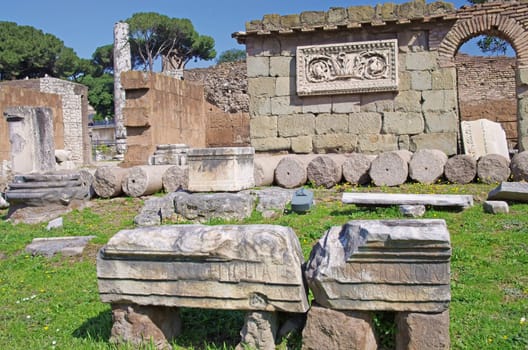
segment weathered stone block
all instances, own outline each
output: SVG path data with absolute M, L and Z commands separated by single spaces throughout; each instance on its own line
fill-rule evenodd
M 453 111 L 449 111 L 447 112 L 424 112 L 425 130 L 426 133 L 436 133 L 453 132 L 457 132 L 458 128 L 458 123 L 457 114 Z
M 360 111 L 360 101 L 361 103 L 360 95 L 336 95 L 332 97 L 332 107 L 331 109 L 333 113 L 356 113 Z
M 294 96 L 281 96 L 279 97 L 275 97 L 271 98 L 271 113 L 275 115 L 283 115 L 299 113 L 304 113 L 301 105 L 301 101 Z
M 332 153 L 351 152 L 355 150 L 358 136 L 356 135 L 346 134 L 333 134 L 317 135 L 313 137 L 313 148 L 316 153 Z
M 497 187 L 488 193 L 488 200 L 508 200 L 522 202 L 528 202 L 528 183 L 524 182 L 503 182 Z
M 456 88 L 456 68 L 443 68 L 442 69 L 436 70 L 432 72 L 432 90 L 450 90 Z
M 305 273 L 306 278 L 318 304 L 337 310 L 380 310 L 426 312 L 442 312 L 447 309 L 450 301 L 450 263 L 451 250 L 449 233 L 443 220 L 358 220 L 349 222 L 341 227 L 337 226 L 329 229 L 312 250 Z
M 397 32 L 398 38 L 399 48 L 400 52 L 415 52 L 424 51 L 428 49 L 428 34 L 426 31 L 414 30 L 401 30 Z
M 410 91 L 400 91 L 394 99 L 394 107 L 395 111 L 408 112 L 414 112 L 418 113 L 422 111 L 421 102 L 422 95 L 419 91 L 408 90 Z
M 255 311 L 251 312 L 248 312 L 245 317 L 244 326 L 241 332 L 241 342 L 234 350 L 244 350 L 248 348 L 252 349 L 271 350 L 275 350 L 275 341 L 279 325 L 279 322 L 277 313 L 271 312 L 266 312 Z
M 270 57 L 261 57 L 249 56 L 246 58 L 247 66 L 247 72 L 248 78 L 257 77 L 270 77 Z
M 103 302 L 121 303 L 125 300 L 138 305 L 154 305 L 170 307 L 186 307 L 296 312 L 302 313 L 308 311 L 308 303 L 302 277 L 303 256 L 298 239 L 291 228 L 273 225 L 214 226 L 192 225 L 170 225 L 119 231 L 100 251 L 97 260 L 97 272 L 100 296 Z
M 473 206 L 473 197 L 470 195 L 446 195 L 424 194 L 401 194 L 395 193 L 391 194 L 385 193 L 343 193 L 342 198 L 342 203 L 378 206 L 397 205 L 426 205 L 436 207 L 448 207 L 465 209 L 469 207 Z
M 254 187 L 253 168 L 253 161 L 255 150 L 251 147 L 220 147 L 218 148 L 192 148 L 188 151 L 187 160 L 189 175 L 189 180 L 188 187 L 190 191 L 195 192 L 228 191 L 238 191 L 249 188 Z
M 511 161 L 510 165 L 513 181 L 528 181 L 528 151 L 523 151 L 514 155 Z
M 249 108 L 249 114 L 252 116 L 261 116 L 270 115 L 271 113 L 271 99 L 268 97 L 250 97 Z
M 303 350 L 337 349 L 360 350 L 377 350 L 378 346 L 375 335 L 372 317 L 371 313 L 355 311 L 342 311 L 334 310 L 318 306 L 314 303 L 308 312 L 306 324 L 302 332 L 303 342 Z
M 278 127 L 277 116 L 263 116 L 261 117 L 255 117 L 250 119 L 250 135 L 251 139 L 255 138 L 272 137 L 276 137 L 278 133 Z
M 372 134 L 359 134 L 358 139 L 357 152 L 362 153 L 379 153 L 381 152 L 398 150 L 398 138 L 394 135 Z
M 404 71 L 399 73 L 399 82 L 398 89 L 399 93 L 404 92 L 402 91 L 407 91 L 411 89 L 411 72 Z
M 382 132 L 385 134 L 393 134 L 397 135 L 404 134 L 418 134 L 423 132 L 424 128 L 424 121 L 421 113 L 388 112 L 384 112 L 383 115 L 383 123 Z
M 449 311 L 447 310 L 437 313 L 425 313 L 403 312 L 396 314 L 396 323 L 397 327 L 396 338 L 396 350 L 414 350 L 425 349 L 446 350 L 450 349 L 449 320 Z
M 270 57 L 270 75 L 274 77 L 295 77 L 295 60 L 293 57 L 283 56 L 276 57 Z
M 349 129 L 349 119 L 348 115 L 344 114 L 319 114 L 315 119 L 315 129 L 317 134 L 347 133 Z
M 301 26 L 300 15 L 298 14 L 290 14 L 292 15 L 287 15 L 281 16 L 281 28 L 286 29 L 296 28 Z
M 354 134 L 362 135 L 363 134 L 379 134 L 381 130 L 382 124 L 382 117 L 381 113 L 369 112 L 364 112 L 360 113 L 352 113 L 349 115 L 349 119 L 348 123 L 349 127 L 349 133 Z
M 235 220 L 242 220 L 250 216 L 254 207 L 254 198 L 250 195 L 244 192 L 236 193 L 216 193 L 212 194 L 196 193 L 191 194 L 184 192 L 175 192 L 168 197 L 173 199 L 172 210 L 177 219 L 182 219 L 187 221 L 200 222 L 205 222 L 212 219 Z
M 286 138 L 272 137 L 266 137 L 262 138 L 251 138 L 251 146 L 255 148 L 256 151 L 272 151 L 289 150 L 291 146 L 290 139 Z
M 285 115 L 279 116 L 277 120 L 278 128 L 278 133 L 280 137 L 291 137 L 313 135 L 315 132 L 315 124 L 316 117 L 312 114 L 296 114 L 294 115 Z
M 419 149 L 437 149 L 443 151 L 447 156 L 453 155 L 457 153 L 457 140 L 456 133 L 452 132 L 453 133 L 432 133 L 416 135 L 411 137 L 410 151 L 414 152 Z
M 331 96 L 315 96 L 311 97 L 302 97 L 302 109 L 303 113 L 330 113 L 332 106 L 332 100 Z
M 373 19 L 375 15 L 375 11 L 373 7 L 369 6 L 352 6 L 347 9 L 349 20 L 352 22 L 369 22 Z
M 294 95 L 295 93 L 295 78 L 289 77 L 277 77 L 276 79 L 275 92 L 275 96 L 279 97 L 280 96 L 287 96 Z
M 395 93 L 389 92 L 384 93 L 362 94 L 361 97 L 361 103 L 360 112 L 377 112 L 394 111 L 394 107 Z
M 455 91 L 451 90 L 432 90 L 428 91 L 422 91 L 423 105 L 423 111 L 438 111 L 442 112 L 449 111 L 455 111 L 457 107 L 457 102 L 456 95 Z
M 405 55 L 405 65 L 406 69 L 411 71 L 416 70 L 422 71 L 429 70 L 433 70 L 436 68 L 437 54 L 429 51 L 425 51 L 423 52 L 410 52 Z
M 302 153 L 311 153 L 313 149 L 312 140 L 312 136 L 299 136 L 297 137 L 292 137 L 291 140 L 291 150 L 295 153 L 297 154 Z
M 273 97 L 275 94 L 276 84 L 276 79 L 272 77 L 257 77 L 255 78 L 248 78 L 248 92 L 251 97 Z
M 484 212 L 492 214 L 504 213 L 508 213 L 509 211 L 509 207 L 507 202 L 503 201 L 488 201 L 490 200 L 483 202 L 483 208 Z
M 431 90 L 432 86 L 432 79 L 431 72 L 427 71 L 412 71 L 410 72 L 411 76 L 411 89 L 419 91 L 426 90 Z
M 301 23 L 307 25 L 311 26 L 322 25 L 325 23 L 325 12 L 323 11 L 305 11 L 300 14 Z
M 347 11 L 345 8 L 337 7 L 333 7 L 328 10 L 326 14 L 326 19 L 327 23 L 335 25 L 346 24 L 348 19 L 348 16 Z
M 278 14 L 265 14 L 262 19 L 262 30 L 273 31 L 278 31 L 280 28 L 280 17 L 282 17 Z
M 528 68 L 518 68 L 516 71 L 516 79 L 520 84 L 527 85 L 528 83 Z

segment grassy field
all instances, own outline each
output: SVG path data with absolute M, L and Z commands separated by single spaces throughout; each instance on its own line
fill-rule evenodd
M 476 200 L 475 206 L 462 212 L 442 211 L 428 208 L 425 218 L 438 218 L 446 220 L 451 236 L 453 250 L 452 263 L 451 343 L 453 349 L 528 349 L 528 247 L 528 204 L 510 204 L 510 214 L 491 215 L 483 213 L 481 202 L 494 186 L 478 184 L 464 186 L 411 184 L 396 188 L 360 188 L 341 186 L 332 190 L 315 189 L 316 207 L 305 215 L 287 214 L 278 219 L 264 219 L 257 213 L 242 223 L 269 223 L 290 226 L 297 233 L 306 259 L 314 244 L 328 228 L 355 219 L 375 219 L 402 218 L 397 208 L 366 209 L 340 203 L 341 191 L 383 191 L 413 193 L 433 193 L 472 194 Z M 120 229 L 133 227 L 133 219 L 142 204 L 140 199 L 119 198 L 110 200 L 94 200 L 91 207 L 65 215 L 63 229 L 47 231 L 44 225 L 12 225 L 4 221 L 0 223 L 0 349 L 128 349 L 126 346 L 117 347 L 109 343 L 111 324 L 111 313 L 109 305 L 101 303 L 98 296 L 95 265 L 95 256 L 99 248 Z M 243 313 L 208 310 L 185 309 L 183 313 L 184 326 L 183 333 L 175 342 L 174 349 L 232 349 L 238 343 L 243 320 Z M 23 249 L 34 237 L 67 236 L 73 235 L 96 235 L 81 257 L 70 258 L 57 256 L 51 259 L 29 256 Z M 300 348 L 299 336 L 294 335 L 282 343 L 280 349 Z M 382 325 L 383 344 L 391 344 L 392 329 Z M 0 216 L 5 217 L 6 211 L 0 211 Z

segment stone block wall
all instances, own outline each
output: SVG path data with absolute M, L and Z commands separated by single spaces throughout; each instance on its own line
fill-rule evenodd
M 455 61 L 457 69 L 460 120 L 469 121 L 484 118 L 500 123 L 505 131 L 510 148 L 514 148 L 518 141 L 517 118 L 517 105 L 515 72 L 516 58 L 500 56 L 488 57 L 471 56 L 462 54 L 458 54 Z
M 58 94 L 43 93 L 38 91 L 38 80 L 25 80 L 21 81 L 6 82 L 0 84 L 0 110 L 3 114 L 6 108 L 19 106 L 42 107 L 49 107 L 52 111 L 53 117 L 54 139 L 54 145 L 56 149 L 64 149 L 64 133 L 62 103 L 61 98 Z M 9 137 L 8 125 L 3 115 L 0 119 L 0 162 L 9 161 L 11 160 L 10 150 L 11 148 Z M 22 82 L 28 85 L 19 84 L 19 82 Z M 32 85 L 36 88 L 27 88 Z

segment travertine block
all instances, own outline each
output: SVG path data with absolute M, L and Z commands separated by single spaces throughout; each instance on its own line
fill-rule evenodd
M 421 113 L 401 112 L 383 112 L 383 123 L 382 132 L 385 134 L 393 134 L 397 135 L 406 134 L 418 134 L 423 132 L 424 128 L 424 121 Z
M 291 137 L 312 135 L 315 133 L 316 117 L 312 114 L 295 114 L 293 115 L 284 115 L 278 116 L 277 120 L 278 130 L 279 137 Z
M 436 313 L 424 313 L 406 312 L 396 313 L 396 320 L 397 330 L 396 335 L 396 350 L 420 350 L 424 349 L 445 350 L 450 349 L 449 320 L 449 310 Z

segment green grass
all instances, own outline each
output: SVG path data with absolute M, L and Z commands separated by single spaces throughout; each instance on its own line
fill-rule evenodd
M 510 214 L 491 215 L 484 214 L 480 203 L 494 186 L 479 184 L 460 186 L 439 184 L 431 185 L 410 184 L 395 188 L 359 188 L 342 185 L 333 190 L 315 189 L 316 206 L 306 214 L 289 213 L 277 219 L 264 219 L 257 212 L 242 223 L 268 223 L 292 227 L 297 234 L 306 259 L 312 247 L 328 228 L 355 219 L 377 219 L 402 218 L 396 207 L 368 209 L 340 203 L 341 191 L 385 191 L 390 192 L 472 194 L 477 200 L 475 206 L 461 212 L 428 209 L 424 218 L 440 218 L 446 220 L 451 236 L 453 251 L 451 266 L 452 279 L 451 330 L 452 349 L 528 349 L 528 322 L 522 323 L 521 318 L 528 318 L 528 204 L 510 204 Z M 116 346 L 109 343 L 111 324 L 110 306 L 99 301 L 95 268 L 95 253 L 111 236 L 121 229 L 133 227 L 133 220 L 142 203 L 139 199 L 94 200 L 92 207 L 64 215 L 64 228 L 48 232 L 44 225 L 12 225 L 4 221 L 0 222 L 0 338 L 0 349 L 133 349 L 129 346 Z M 183 333 L 174 343 L 174 349 L 200 349 L 215 350 L 233 349 L 239 340 L 239 333 L 243 323 L 243 313 L 214 310 L 183 309 Z M 81 257 L 70 258 L 57 256 L 51 259 L 30 256 L 23 251 L 34 237 L 67 236 L 72 235 L 96 235 Z M 281 344 L 280 349 L 300 348 L 300 336 L 294 335 Z M 7 213 L 0 210 L 0 217 Z M 154 348 L 146 344 L 145 349 Z

